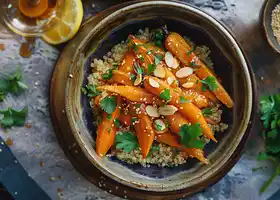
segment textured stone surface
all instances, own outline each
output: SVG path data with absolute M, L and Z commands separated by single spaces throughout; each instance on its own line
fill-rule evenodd
M 19 57 L 19 45 L 21 38 L 10 33 L 2 26 L 0 26 L 0 43 L 5 44 L 5 50 L 0 52 L 0 68 L 1 72 L 8 72 L 14 70 L 18 64 L 22 66 L 24 79 L 30 89 L 26 92 L 16 97 L 9 95 L 2 104 L 0 102 L 0 108 L 5 108 L 9 106 L 18 107 L 22 107 L 27 104 L 30 110 L 28 120 L 33 126 L 29 129 L 24 127 L 9 129 L 6 134 L 0 129 L 0 136 L 5 139 L 10 138 L 14 141 L 14 145 L 10 147 L 22 165 L 44 190 L 54 199 L 58 199 L 58 188 L 62 189 L 62 199 L 71 200 L 103 200 L 119 199 L 99 189 L 93 185 L 78 173 L 67 159 L 59 146 L 53 131 L 49 115 L 48 95 L 49 85 L 52 70 L 59 55 L 59 51 L 41 40 L 37 40 L 34 52 L 31 58 L 27 59 Z M 259 22 L 259 14 L 263 1 L 259 0 L 244 1 L 242 0 L 187 0 L 185 1 L 199 7 L 224 23 L 231 29 L 243 46 L 248 54 L 256 75 L 260 94 L 277 92 L 280 85 L 279 77 L 280 69 L 277 64 L 280 60 L 279 56 L 270 49 L 261 32 Z M 240 160 L 235 166 L 221 181 L 189 199 L 196 200 L 208 200 L 213 199 L 226 200 L 261 200 L 266 199 L 279 189 L 280 183 L 279 177 L 264 195 L 259 196 L 258 192 L 263 183 L 267 180 L 272 171 L 269 170 L 252 172 L 252 168 L 262 166 L 269 166 L 269 163 L 258 162 L 255 160 L 257 153 L 263 149 L 261 139 L 258 135 L 260 131 L 260 124 L 256 124 L 255 128 L 252 135 L 245 153 Z M 97 0 L 93 1 L 86 1 L 85 8 L 85 18 L 116 3 L 116 0 L 112 0 L 104 1 Z

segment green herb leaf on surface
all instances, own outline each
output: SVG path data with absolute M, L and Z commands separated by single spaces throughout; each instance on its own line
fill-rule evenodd
M 9 107 L 7 110 L 0 110 L 0 125 L 4 128 L 9 128 L 13 126 L 24 126 L 26 119 L 28 111 L 28 109 L 29 108 L 25 107 L 21 110 L 14 110 L 14 109 Z
M 202 88 L 203 91 L 205 91 L 209 89 L 211 91 L 212 91 L 216 90 L 218 86 L 216 80 L 216 78 L 212 76 L 209 76 L 204 79 L 199 81 L 203 83 Z
M 106 97 L 100 101 L 100 106 L 106 113 L 110 114 L 114 112 L 116 108 L 117 105 L 116 98 L 115 96 L 108 96 Z
M 169 101 L 171 98 L 170 94 L 170 90 L 168 89 L 164 89 L 160 94 L 160 98 L 164 100 Z
M 135 136 L 129 131 L 125 132 L 122 133 L 116 135 L 115 144 L 116 142 L 116 147 L 117 149 L 121 149 L 126 152 L 128 153 L 139 147 L 138 141 L 136 136 Z
M 106 80 L 110 80 L 112 78 L 113 74 L 113 69 L 108 69 L 105 73 L 101 74 L 102 79 Z
M 121 123 L 119 119 L 115 119 L 114 122 L 116 126 L 116 128 L 119 128 L 121 125 Z
M 180 127 L 180 131 L 179 134 L 181 137 L 181 144 L 182 144 L 187 148 L 196 148 L 203 149 L 206 143 L 205 142 L 205 141 L 199 138 L 202 134 L 202 130 L 199 123 L 191 125 L 189 125 L 185 124 Z

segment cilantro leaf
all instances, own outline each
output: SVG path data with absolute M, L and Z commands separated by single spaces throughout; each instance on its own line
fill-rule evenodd
M 164 100 L 169 101 L 171 99 L 170 94 L 170 90 L 168 89 L 164 89 L 160 94 L 160 98 Z
M 117 134 L 116 137 L 115 141 L 116 147 L 117 149 L 121 149 L 126 152 L 128 153 L 139 147 L 138 141 L 136 136 L 135 136 L 129 131 L 125 132 L 120 133 L 122 134 Z
M 130 80 L 133 82 L 135 82 L 136 78 L 135 74 L 130 74 L 129 77 L 130 75 Z
M 26 107 L 25 107 L 21 110 L 18 111 L 13 109 L 9 107 L 7 110 L 0 110 L 0 115 L 2 115 L 2 117 L 0 117 L 0 125 L 4 128 L 9 128 L 13 126 L 23 126 L 25 123 L 26 117 L 28 112 L 28 108 Z
M 213 110 L 212 112 L 211 108 L 206 108 L 202 110 L 202 112 L 204 116 L 208 116 L 213 114 Z
M 216 78 L 212 76 L 209 76 L 204 79 L 199 81 L 203 83 L 202 88 L 203 91 L 206 91 L 208 88 L 211 92 L 212 91 L 216 90 L 218 86 L 216 82 Z
M 180 96 L 180 103 L 189 103 L 190 101 L 182 96 Z
M 138 58 L 141 62 L 145 62 L 145 60 L 143 56 L 141 54 Z
M 156 68 L 156 65 L 154 64 L 148 64 L 148 72 L 146 73 L 151 74 L 153 74 Z
M 114 112 L 116 108 L 117 105 L 116 98 L 115 96 L 108 96 L 106 97 L 100 101 L 100 106 L 106 113 L 110 114 Z
M 106 80 L 110 80 L 112 78 L 113 74 L 113 69 L 108 69 L 105 73 L 101 74 L 102 79 Z
M 119 128 L 121 124 L 120 120 L 119 119 L 115 119 L 114 122 L 117 128 Z
M 189 56 L 194 52 L 195 48 L 193 45 L 192 48 L 188 51 L 187 52 L 188 57 Z
M 161 64 L 159 63 L 163 60 L 163 56 L 159 54 L 156 54 L 155 57 L 155 65 Z
M 180 131 L 179 133 L 181 137 L 181 141 L 180 141 L 185 147 L 190 148 L 196 148 L 203 149 L 206 143 L 204 143 L 206 142 L 198 137 L 202 135 L 202 130 L 199 123 L 191 125 L 189 125 L 185 124 L 180 127 Z
M 22 73 L 20 67 L 18 67 L 16 71 L 8 75 L 4 74 L 0 72 L 0 76 L 1 75 L 5 78 L 0 79 L 0 101 L 3 101 L 7 93 L 15 93 L 15 94 L 27 89 L 28 89 L 28 86 L 24 83 L 22 81 Z
M 98 90 L 97 91 L 97 86 L 95 85 L 89 84 L 91 85 L 87 85 L 86 88 L 81 87 L 83 88 L 81 88 L 82 93 L 88 96 L 89 97 L 94 97 L 100 95 L 102 92 Z

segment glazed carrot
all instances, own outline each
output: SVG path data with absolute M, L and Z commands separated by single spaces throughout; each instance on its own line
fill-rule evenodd
M 135 58 L 133 52 L 129 51 L 124 55 L 124 58 L 120 66 L 119 65 L 119 70 L 125 73 L 134 73 L 133 65 L 135 60 Z
M 208 90 L 204 91 L 202 89 L 202 85 L 203 85 L 201 81 L 200 83 L 200 79 L 194 74 L 189 75 L 188 77 L 179 79 L 179 82 L 182 87 L 185 83 L 190 83 L 194 85 L 190 88 L 196 89 L 195 90 L 206 97 L 211 101 L 215 103 L 219 101 L 218 100 L 215 95 L 214 95 L 209 91 Z
M 138 113 L 139 123 L 137 123 L 135 124 L 135 128 L 137 135 L 143 158 L 146 158 L 149 152 L 153 142 L 154 141 L 155 133 L 152 126 L 152 121 L 145 111 L 145 106 L 143 105 L 141 105 L 140 112 Z
M 208 123 L 213 125 L 217 125 L 217 123 L 211 119 L 207 117 L 205 117 L 205 119 L 207 122 Z
M 102 91 L 103 90 L 104 90 L 121 95 L 122 96 L 131 101 L 138 102 L 146 103 L 147 104 L 151 104 L 153 101 L 153 95 L 147 92 L 143 89 L 138 87 L 130 86 L 112 85 L 106 85 L 102 86 L 98 86 L 97 89 Z
M 146 80 L 147 83 L 149 83 L 145 85 L 151 89 L 149 90 L 154 90 L 158 91 L 155 93 L 159 93 L 163 91 L 165 87 L 168 91 L 169 89 L 171 93 L 175 93 L 177 99 L 176 99 L 179 104 L 180 100 L 180 96 L 183 97 L 196 105 L 197 107 L 202 108 L 206 107 L 208 106 L 208 102 L 206 98 L 201 98 L 197 92 L 193 90 L 183 90 L 178 87 L 177 88 L 173 88 L 164 81 L 157 78 L 156 77 L 146 76 L 147 77 L 144 79 L 148 79 L 150 77 L 158 82 L 160 86 L 159 88 L 155 88 L 150 85 L 148 80 Z M 154 93 L 150 91 L 146 88 L 148 91 L 154 94 Z M 170 96 L 175 96 L 173 95 L 172 95 Z
M 180 103 L 180 94 L 176 92 L 167 84 L 165 82 L 154 77 L 146 76 L 144 80 L 144 86 L 146 90 L 157 96 L 161 96 L 159 95 L 166 89 L 168 89 L 170 93 L 170 101 L 169 103 L 177 107 L 179 112 L 189 120 L 192 124 L 199 123 L 203 131 L 203 134 L 214 141 L 217 142 L 217 141 L 214 137 L 212 131 L 208 125 L 202 114 L 201 110 L 197 107 L 191 102 Z M 149 79 L 153 79 L 154 80 L 158 83 L 158 87 L 155 87 L 151 86 Z
M 131 43 L 135 44 L 139 51 L 143 53 L 154 54 L 155 54 L 159 55 L 164 56 L 165 53 L 164 50 L 158 47 L 157 47 L 150 43 L 146 43 L 146 41 L 138 39 L 134 36 L 132 35 L 130 35 L 128 36 L 131 41 Z
M 212 70 L 209 69 L 195 54 L 192 50 L 191 46 L 177 33 L 173 33 L 175 32 L 169 34 L 165 41 L 165 45 L 168 50 L 172 53 L 185 65 L 190 66 L 190 62 L 195 62 L 196 66 L 196 70 L 194 72 L 200 79 L 204 79 L 210 76 L 216 77 Z M 222 85 L 217 81 L 216 80 L 217 87 L 218 88 L 211 92 L 213 92 L 219 100 L 229 108 L 233 107 L 233 101 Z
M 124 72 L 120 70 L 115 70 L 111 73 L 113 73 L 111 80 L 113 80 L 113 82 L 118 83 L 123 85 L 127 85 L 132 86 L 133 84 L 128 73 Z
M 166 116 L 166 118 L 170 127 L 170 130 L 174 133 L 179 134 L 180 130 L 180 127 L 185 124 L 189 124 L 189 121 L 184 118 L 179 112 L 177 112 L 172 115 Z
M 201 162 L 205 164 L 209 164 L 209 162 L 204 156 L 204 154 L 202 150 L 200 149 L 190 148 L 186 148 L 182 145 L 179 142 L 179 140 L 177 136 L 169 132 L 159 135 L 156 136 L 156 140 L 160 143 L 163 143 L 173 147 L 177 148 L 182 151 L 186 153 L 189 156 L 194 157 L 201 161 Z
M 120 114 L 119 118 L 118 118 L 123 125 L 127 126 L 131 126 L 132 122 L 132 115 L 128 114 L 122 114 L 124 113 Z
M 145 53 L 140 53 L 135 51 L 135 54 L 136 58 L 144 69 L 145 73 L 149 72 L 148 71 L 148 67 L 150 64 L 154 64 L 154 59 L 149 55 Z
M 111 114 L 111 118 L 107 118 L 108 114 L 106 113 L 103 114 L 103 118 L 102 122 L 98 125 L 96 143 L 96 152 L 100 157 L 104 157 L 109 150 L 113 144 L 115 140 L 116 135 L 116 131 L 117 129 L 114 123 L 114 120 L 119 117 L 120 113 L 121 98 L 119 95 L 117 98 L 117 105 L 115 111 Z
M 101 99 L 101 96 L 99 95 L 100 96 L 96 96 L 94 99 L 94 103 L 96 106 L 100 106 L 99 105 Z

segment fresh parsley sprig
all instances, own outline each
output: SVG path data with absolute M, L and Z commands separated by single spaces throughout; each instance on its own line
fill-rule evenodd
M 81 89 L 82 93 L 88 96 L 89 97 L 95 97 L 101 94 L 102 92 L 98 90 L 97 91 L 97 87 L 96 85 L 88 84 L 90 85 L 86 85 L 85 89 L 83 86 Z
M 23 126 L 25 123 L 28 112 L 28 108 L 26 107 L 25 107 L 21 110 L 16 110 L 10 107 L 6 110 L 0 110 L 0 125 L 4 128 L 10 128 L 13 126 Z
M 100 106 L 104 111 L 110 115 L 111 114 L 115 111 L 117 105 L 117 101 L 115 96 L 108 96 L 104 98 L 100 101 Z
M 129 131 L 118 134 L 117 133 L 115 141 L 116 147 L 117 149 L 121 149 L 126 152 L 128 153 L 134 150 L 134 149 L 139 148 L 139 144 L 136 136 L 134 134 Z
M 18 67 L 16 71 L 8 75 L 1 72 L 0 73 L 1 77 L 2 75 L 2 79 L 0 79 L 0 101 L 3 101 L 7 93 L 11 93 L 16 94 L 24 90 L 28 89 L 28 86 L 24 83 L 22 81 L 22 72 L 20 67 Z
M 204 140 L 203 140 L 198 137 L 202 136 L 202 130 L 199 123 L 194 124 L 190 125 L 185 124 L 180 127 L 180 131 L 179 133 L 181 137 L 181 144 L 182 144 L 187 148 L 194 148 L 203 149 L 205 145 L 206 144 Z
M 211 91 L 213 91 L 217 89 L 218 87 L 216 78 L 212 76 L 209 76 L 204 79 L 199 81 L 203 83 L 202 88 L 203 91 L 205 91 L 209 89 Z
M 258 157 L 258 160 L 269 160 L 273 162 L 275 164 L 276 168 L 275 172 L 274 172 L 270 178 L 263 186 L 260 190 L 262 194 L 272 183 L 274 179 L 280 175 L 280 119 L 280 94 L 274 94 L 276 95 L 264 96 L 262 97 L 260 103 L 260 115 L 261 115 L 260 119 L 262 120 L 263 124 L 264 130 L 262 133 L 265 143 L 265 152 L 260 153 Z

